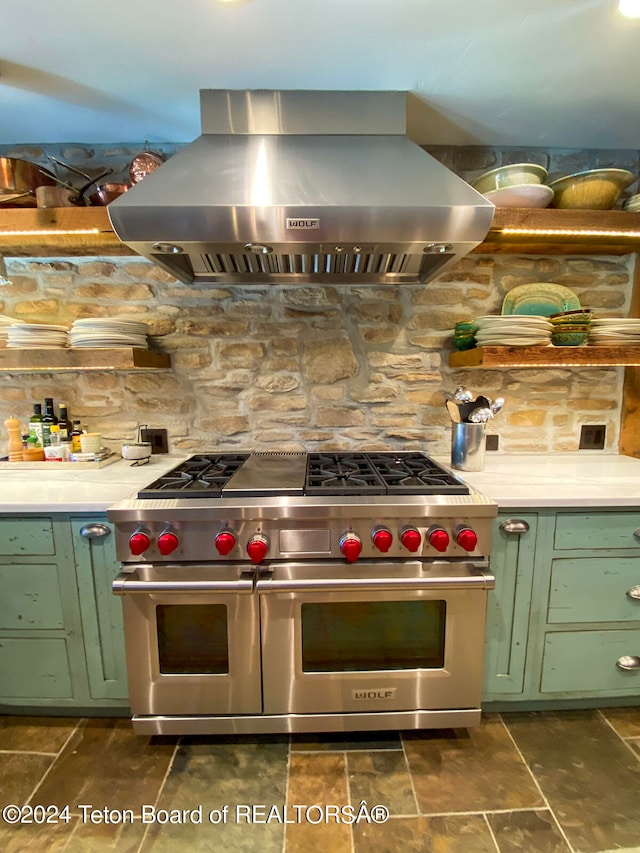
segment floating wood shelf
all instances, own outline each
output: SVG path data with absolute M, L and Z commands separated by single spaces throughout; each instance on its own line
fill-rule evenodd
M 477 253 L 496 254 L 502 253 L 531 254 L 592 255 L 599 254 L 622 255 L 640 251 L 640 214 L 628 211 L 503 208 L 497 208 L 491 228 L 485 240 L 473 251 Z
M 484 242 L 475 249 L 474 253 L 559 254 L 567 255 L 622 254 L 640 251 L 640 213 L 616 210 L 612 211 L 497 208 L 492 226 Z M 33 208 L 0 208 L 0 253 L 6 257 L 71 256 L 137 256 L 135 252 L 124 245 L 114 233 L 105 207 L 43 209 Z
M 102 348 L 50 349 L 43 348 L 23 349 L 0 349 L 0 372 L 52 372 L 75 371 L 100 371 L 166 369 L 171 367 L 170 354 L 135 348 Z
M 0 253 L 6 257 L 43 257 L 137 255 L 119 240 L 111 226 L 106 207 L 64 208 L 0 208 Z
M 640 366 L 640 345 L 600 346 L 587 346 L 574 347 L 542 346 L 520 347 L 498 346 L 483 346 L 468 350 L 451 352 L 449 356 L 449 366 L 456 368 L 504 368 L 601 366 Z

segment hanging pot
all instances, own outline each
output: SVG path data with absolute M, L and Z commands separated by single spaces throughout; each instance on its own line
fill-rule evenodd
M 166 161 L 166 157 L 162 153 L 151 151 L 147 142 L 144 150 L 133 158 L 129 167 L 129 176 L 132 184 L 136 184 L 142 180 L 149 174 L 154 171 Z
M 56 186 L 55 176 L 50 172 L 31 162 L 16 158 L 0 157 L 0 204 L 23 207 L 32 207 L 36 205 L 35 191 L 38 186 Z

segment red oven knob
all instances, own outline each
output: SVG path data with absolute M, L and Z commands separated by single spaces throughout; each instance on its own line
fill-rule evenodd
M 348 562 L 355 562 L 358 558 L 362 550 L 362 540 L 354 533 L 347 533 L 342 536 L 339 544 L 340 550 Z
M 236 538 L 234 534 L 229 531 L 221 531 L 215 538 L 215 546 L 218 552 L 222 556 L 226 556 L 236 546 Z
M 261 534 L 257 534 L 250 539 L 246 549 L 250 559 L 254 564 L 258 564 L 266 557 L 269 546 L 269 542 L 267 538 Z
M 477 535 L 471 528 L 463 528 L 456 534 L 456 540 L 461 547 L 468 552 L 472 552 L 476 549 L 477 543 Z
M 421 534 L 415 527 L 408 527 L 403 530 L 400 537 L 401 542 L 407 550 L 413 553 L 417 552 L 419 550 L 421 543 Z
M 141 555 L 150 547 L 151 541 L 149 535 L 143 531 L 137 531 L 129 538 L 129 547 L 132 555 L 137 556 Z
M 158 549 L 161 555 L 166 556 L 170 554 L 175 550 L 176 550 L 179 544 L 179 540 L 176 534 L 170 531 L 165 531 L 159 535 L 157 541 Z
M 444 552 L 447 550 L 450 540 L 449 535 L 445 529 L 437 527 L 432 530 L 428 533 L 428 540 L 431 546 L 436 550 L 440 552 Z
M 393 540 L 392 532 L 386 528 L 377 528 L 372 535 L 372 540 L 375 547 L 380 551 L 384 553 L 388 552 Z

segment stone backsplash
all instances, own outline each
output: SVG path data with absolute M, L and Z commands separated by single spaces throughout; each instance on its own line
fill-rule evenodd
M 26 423 L 35 403 L 47 396 L 68 404 L 72 416 L 103 435 L 107 445 L 115 449 L 135 436 L 138 424 L 168 429 L 171 449 L 187 451 L 234 448 L 289 449 L 421 449 L 435 455 L 449 453 L 448 419 L 441 390 L 464 384 L 491 397 L 505 396 L 505 409 L 488 427 L 499 436 L 500 452 L 577 450 L 581 424 L 605 424 L 607 450 L 617 448 L 623 377 L 622 368 L 483 370 L 451 370 L 447 364 L 455 321 L 499 312 L 505 293 L 518 284 L 548 281 L 568 286 L 601 316 L 625 316 L 629 310 L 635 256 L 583 258 L 470 255 L 428 285 L 376 286 L 185 286 L 141 258 L 7 259 L 10 285 L 0 288 L 0 312 L 26 322 L 70 323 L 81 316 L 121 316 L 148 321 L 152 347 L 172 354 L 172 370 L 150 372 L 0 373 L 0 422 L 13 413 Z
M 13 413 L 26 422 L 35 403 L 50 395 L 69 406 L 71 415 L 105 436 L 105 443 L 115 449 L 135 436 L 139 424 L 168 429 L 171 449 L 188 451 L 220 448 L 309 449 L 403 448 L 445 455 L 449 453 L 448 419 L 441 390 L 462 383 L 491 397 L 505 396 L 505 408 L 487 430 L 498 435 L 500 452 L 577 450 L 581 424 L 605 424 L 607 450 L 617 449 L 623 378 L 623 368 L 484 370 L 451 370 L 447 365 L 455 322 L 500 311 L 505 293 L 519 284 L 542 281 L 566 285 L 601 316 L 628 315 L 636 255 L 610 257 L 470 256 L 427 285 L 377 286 L 186 286 L 139 258 L 6 259 L 12 285 L 0 288 L 0 312 L 24 321 L 70 324 L 76 317 L 121 316 L 144 319 L 149 323 L 152 347 L 172 354 L 172 370 L 154 372 L 0 373 L 0 423 Z M 535 162 L 547 167 L 551 178 L 594 167 L 619 167 L 638 173 L 638 150 L 612 151 L 426 147 L 430 152 L 467 181 L 502 163 Z M 47 144 L 0 146 L 0 156 L 21 157 L 50 167 L 49 154 L 92 175 L 107 167 L 114 168 L 113 180 L 126 180 L 129 161 L 145 146 L 140 142 L 115 145 Z M 153 148 L 170 157 L 181 145 L 165 144 Z M 0 452 L 6 452 L 6 436 L 0 429 Z

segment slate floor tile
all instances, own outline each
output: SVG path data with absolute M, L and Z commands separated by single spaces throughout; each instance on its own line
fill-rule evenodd
M 21 751 L 45 753 L 57 753 L 63 747 L 70 736 L 80 722 L 78 718 L 45 717 L 0 716 L 0 750 L 13 751 Z
M 618 734 L 622 738 L 640 737 L 640 708 L 631 707 L 625 708 L 616 708 L 602 709 L 600 712 Z
M 55 756 L 23 753 L 5 753 L 0 755 L 0 806 L 11 804 L 21 806 L 27 802 L 32 793 L 37 787 L 45 772 L 55 760 Z
M 157 804 L 158 809 L 172 814 L 177 810 L 189 810 L 194 813 L 180 823 L 152 824 L 148 830 L 140 853 L 173 853 L 180 849 L 194 853 L 221 851 L 228 853 L 281 853 L 284 837 L 284 823 L 277 820 L 267 822 L 270 807 L 275 804 L 282 814 L 286 798 L 288 738 L 232 738 L 228 739 L 188 739 L 179 746 L 169 774 Z
M 487 818 L 498 844 L 500 853 L 554 853 L 571 853 L 571 849 L 563 837 L 549 810 L 532 810 L 530 811 L 518 811 L 489 814 Z
M 363 800 L 371 806 L 378 804 L 384 805 L 393 816 L 417 814 L 417 806 L 404 753 L 400 751 L 380 751 L 378 752 L 352 752 L 347 754 L 348 777 L 352 804 L 357 805 Z
M 640 849 L 640 762 L 596 711 L 548 712 L 504 714 L 505 722 L 529 765 L 570 844 L 580 853 L 592 853 L 620 848 Z
M 308 754 L 291 752 L 287 804 L 289 810 L 294 806 L 334 805 L 339 807 L 349 804 L 345 759 L 344 754 Z M 310 812 L 310 820 L 306 820 L 304 816 L 299 821 L 286 826 L 286 853 L 315 853 L 320 850 L 332 853 L 352 853 L 352 838 L 350 825 L 332 820 L 318 820 L 319 812 L 315 809 Z M 306 815 L 306 811 L 300 813 Z
M 446 815 L 448 816 L 392 818 L 384 824 L 372 824 L 360 823 L 354 826 L 354 853 L 426 853 L 496 853 L 496 848 L 483 815 Z
M 426 814 L 544 807 L 544 801 L 505 727 L 497 715 L 490 715 L 483 718 L 481 725 L 467 729 L 450 729 L 403 733 L 403 740 L 420 812 Z
M 68 803 L 73 813 L 79 814 L 78 805 L 91 805 L 96 808 L 131 809 L 138 812 L 141 804 L 154 803 L 158 795 L 175 750 L 175 739 L 151 738 L 135 735 L 128 720 L 92 719 L 81 723 L 53 764 L 50 771 L 31 799 L 31 803 L 44 805 L 53 804 L 61 808 Z

